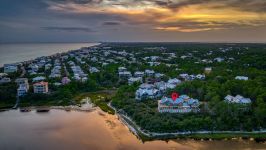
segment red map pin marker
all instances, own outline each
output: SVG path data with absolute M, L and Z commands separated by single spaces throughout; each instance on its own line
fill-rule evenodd
M 175 101 L 179 96 L 179 94 L 175 92 L 173 93 L 172 93 L 171 97 L 172 95 L 172 100 Z

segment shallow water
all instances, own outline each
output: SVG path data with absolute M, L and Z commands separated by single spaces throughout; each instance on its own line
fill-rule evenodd
M 109 115 L 97 109 L 91 112 L 83 112 L 73 111 L 69 112 L 62 110 L 52 110 L 47 113 L 36 113 L 35 111 L 29 112 L 21 112 L 17 110 L 13 110 L 2 112 L 0 112 L 0 150 L 9 150 L 17 149 L 24 150 L 32 149 L 36 150 L 59 149 L 69 150 L 72 149 L 82 150 L 89 149 L 95 150 L 102 149 L 106 150 L 109 149 L 113 150 L 118 149 L 148 149 L 159 150 L 163 149 L 176 150 L 174 149 L 183 150 L 238 150 L 242 149 L 251 150 L 249 149 L 261 150 L 266 149 L 266 144 L 253 142 L 254 141 L 205 141 L 183 140 L 171 140 L 167 142 L 158 140 L 146 142 L 144 143 L 129 131 L 127 127 L 122 124 L 115 115 Z
M 0 67 L 7 63 L 12 63 L 30 60 L 30 59 L 34 59 L 37 57 L 43 56 L 47 56 L 58 53 L 65 52 L 72 50 L 78 49 L 82 47 L 88 47 L 98 44 L 96 43 L 12 43 L 10 44 L 0 44 Z

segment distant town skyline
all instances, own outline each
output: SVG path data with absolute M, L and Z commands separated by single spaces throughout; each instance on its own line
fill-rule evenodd
M 0 0 L 0 42 L 197 42 L 251 42 L 266 43 L 266 1 L 262 0 L 22 0 Z

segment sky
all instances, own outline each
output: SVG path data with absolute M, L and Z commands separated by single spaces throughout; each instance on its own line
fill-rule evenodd
M 0 0 L 0 42 L 266 42 L 266 0 Z

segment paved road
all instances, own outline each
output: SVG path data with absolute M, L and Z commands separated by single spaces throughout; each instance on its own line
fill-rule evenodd
M 24 77 L 26 73 L 25 67 L 23 66 L 21 67 L 22 71 L 22 75 L 21 73 L 20 77 Z
M 68 76 L 69 78 L 69 73 L 65 65 L 65 63 L 63 63 L 64 69 L 66 76 Z

